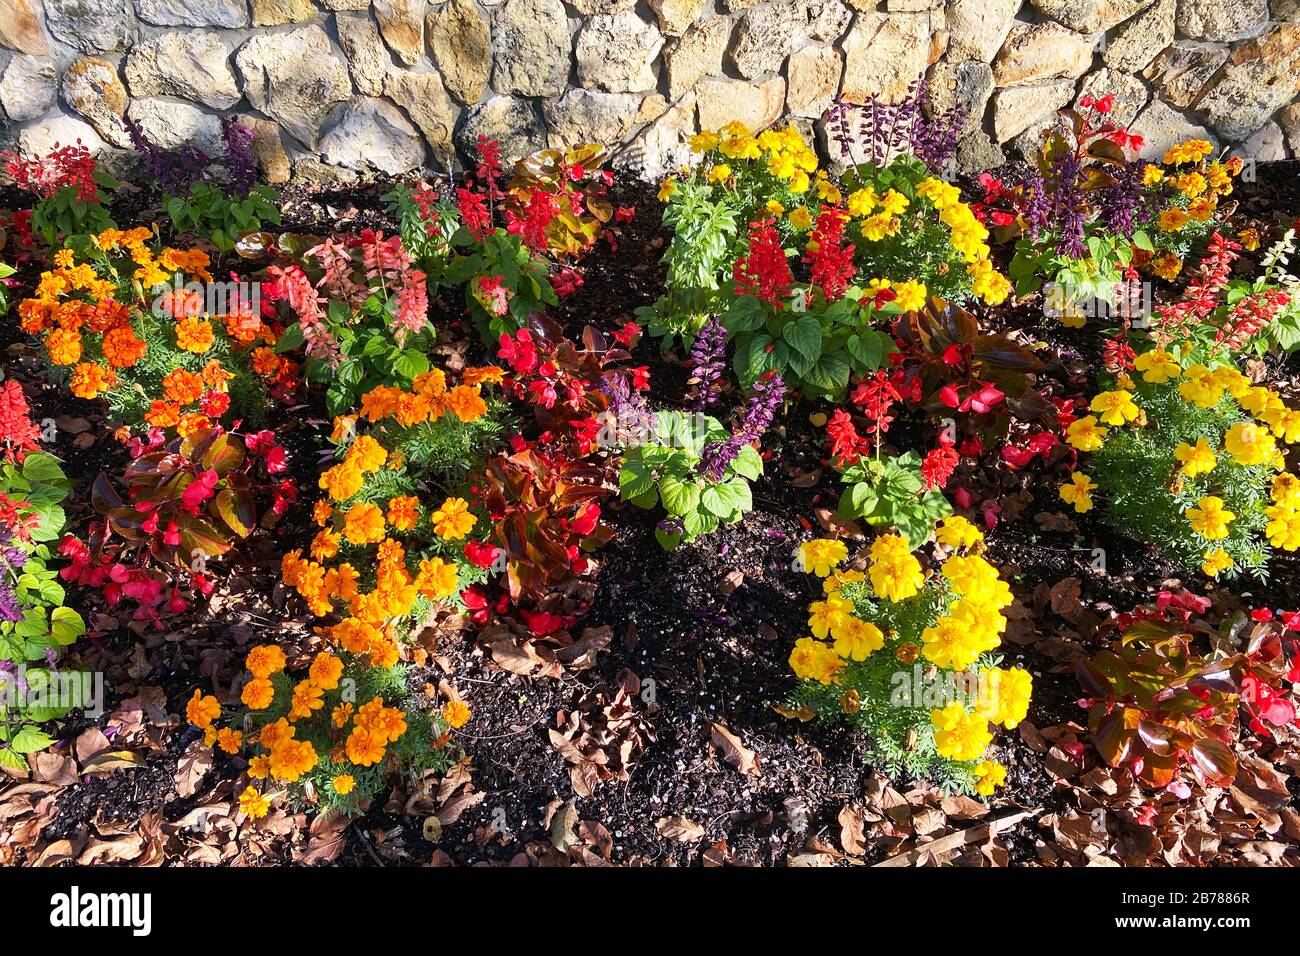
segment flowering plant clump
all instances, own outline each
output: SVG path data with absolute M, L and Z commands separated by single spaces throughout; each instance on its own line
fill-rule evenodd
M 1148 230 L 1152 248 L 1139 248 L 1135 264 L 1159 278 L 1173 280 L 1178 276 L 1187 260 L 1204 249 L 1211 235 L 1223 228 L 1235 205 L 1223 202 L 1234 190 L 1233 179 L 1241 173 L 1244 163 L 1240 156 L 1222 160 L 1210 159 L 1215 149 L 1207 140 L 1191 139 L 1170 147 L 1165 153 L 1161 164 L 1148 164 L 1142 170 L 1144 194 L 1154 221 L 1154 228 Z
M 146 428 L 174 428 L 185 435 L 235 417 L 257 421 L 265 417 L 268 391 L 284 396 L 293 391 L 298 367 L 271 351 L 280 328 L 254 310 L 250 297 L 236 293 L 221 302 L 225 315 L 208 315 L 204 298 L 186 279 L 211 283 L 208 254 L 199 249 L 158 248 L 151 228 L 111 229 L 74 243 L 54 255 L 54 268 L 42 274 L 32 297 L 19 302 L 18 312 L 23 330 L 40 338 L 48 361 L 73 394 L 82 399 L 106 398 L 113 416 L 137 432 Z
M 432 369 L 427 354 L 436 337 L 429 319 L 427 275 L 416 266 L 401 237 L 366 228 L 358 234 L 332 236 L 303 251 L 296 261 L 268 266 L 267 275 L 273 280 L 276 302 L 283 302 L 294 321 L 274 345 L 278 356 L 303 348 L 305 352 L 304 375 L 309 382 L 326 382 L 326 409 L 331 414 L 344 414 L 355 408 L 362 394 L 381 384 L 407 388 L 418 377 Z
M 86 634 L 80 613 L 64 605 L 65 591 L 51 563 L 51 545 L 64 530 L 66 519 L 62 504 L 71 487 L 58 460 L 35 444 L 40 434 L 28 417 L 27 403 L 17 382 L 9 379 L 0 386 L 0 531 L 0 766 L 23 771 L 29 769 L 23 755 L 44 749 L 54 740 L 37 725 L 68 713 L 75 701 L 58 701 L 42 689 L 71 685 L 55 667 L 61 649 Z
M 790 715 L 822 722 L 844 721 L 866 736 L 871 760 L 890 773 L 904 772 L 932 780 L 947 790 L 989 794 L 1005 780 L 1005 769 L 988 755 L 995 724 L 1013 729 L 1026 716 L 1033 680 L 1024 668 L 1002 668 L 996 654 L 1006 622 L 1001 611 L 1013 601 L 1009 588 L 981 555 L 983 541 L 979 531 L 962 517 L 946 518 L 936 534 L 946 556 L 934 571 L 926 571 L 905 538 L 887 533 L 875 539 L 866 557 L 865 571 L 844 565 L 849 551 L 839 540 L 819 539 L 800 545 L 798 565 L 822 579 L 824 595 L 808 607 L 811 636 L 798 639 L 789 659 L 799 683 L 787 706 Z
M 279 477 L 287 468 L 287 455 L 271 430 L 244 434 L 209 425 L 182 436 L 153 428 L 145 439 L 133 439 L 129 446 L 132 459 L 117 483 L 101 471 L 91 487 L 91 503 L 102 519 L 91 525 L 87 543 L 69 535 L 60 543 L 60 552 L 71 561 L 59 572 L 65 580 L 101 590 L 110 608 L 127 598 L 137 603 L 133 618 L 160 626 L 164 615 L 181 613 L 190 606 L 181 589 L 207 595 L 213 588 L 208 562 L 221 557 L 259 528 L 272 528 L 297 498 L 297 486 L 291 479 Z
M 1081 110 L 1063 109 L 1059 126 L 1045 136 L 1042 147 L 1029 166 L 1004 179 L 985 172 L 979 179 L 986 193 L 975 209 L 978 216 L 992 227 L 998 241 L 1016 240 L 1015 254 L 1008 269 L 1018 294 L 1024 295 L 1050 282 L 1061 298 L 1052 305 L 1069 325 L 1083 324 L 1079 304 L 1095 299 L 1114 304 L 1123 272 L 1133 258 L 1133 248 L 1152 250 L 1150 235 L 1142 228 L 1152 216 L 1143 192 L 1145 162 L 1129 159 L 1125 150 L 1142 148 L 1142 139 L 1111 119 L 1113 96 L 1081 98 Z
M 1088 709 L 1088 724 L 1098 751 L 1110 766 L 1127 768 L 1140 783 L 1186 797 L 1191 795 L 1184 778 L 1190 778 L 1203 786 L 1230 786 L 1237 774 L 1237 761 L 1232 747 L 1237 746 L 1243 720 L 1255 737 L 1270 743 L 1295 720 L 1294 685 L 1300 678 L 1300 611 L 1280 614 L 1264 609 L 1215 621 L 1209 618 L 1210 600 L 1187 592 L 1161 592 L 1155 603 L 1118 616 L 1119 636 L 1109 648 L 1076 662 L 1076 673 L 1088 697 L 1079 703 Z
M 326 493 L 312 508 L 319 530 L 308 548 L 289 551 L 282 560 L 282 579 L 306 600 L 310 611 L 320 618 L 343 612 L 342 619 L 324 630 L 335 644 L 367 659 L 374 667 L 393 667 L 401 652 L 401 643 L 414 635 L 437 607 L 454 603 L 465 584 L 483 579 L 496 560 L 495 549 L 481 541 L 487 530 L 481 506 L 471 507 L 468 475 L 499 428 L 481 393 L 482 383 L 500 379 L 499 369 L 466 369 L 459 384 L 449 388 L 441 368 L 422 374 L 409 391 L 382 385 L 363 395 L 360 415 L 371 427 L 360 432 L 358 416 L 337 417 L 332 436 L 338 461 L 319 475 L 319 487 Z
M 1263 577 L 1270 546 L 1288 550 L 1300 549 L 1300 479 L 1287 471 L 1279 442 L 1300 442 L 1300 411 L 1289 408 L 1273 390 L 1256 385 L 1230 365 L 1208 366 L 1157 347 L 1137 355 L 1129 371 L 1120 372 L 1114 387 L 1093 397 L 1089 414 L 1073 422 L 1065 432 L 1069 444 L 1090 456 L 1085 471 L 1076 471 L 1059 495 L 1079 513 L 1092 509 L 1094 490 L 1103 495 L 1106 519 L 1117 529 L 1157 546 L 1190 569 L 1198 567 L 1212 577 L 1248 572 Z
M 51 249 L 61 240 L 74 236 L 95 233 L 115 226 L 105 205 L 106 197 L 103 190 L 117 188 L 118 182 L 98 167 L 89 150 L 78 141 L 75 145 L 54 145 L 50 153 L 37 158 L 26 158 L 13 151 L 0 151 L 0 161 L 6 174 L 18 188 L 31 192 L 37 199 L 31 210 L 27 228 L 38 234 Z
M 763 474 L 763 459 L 753 445 L 761 439 L 784 396 L 784 384 L 775 373 L 755 385 L 755 391 L 739 428 L 732 434 L 710 415 L 665 411 L 657 413 L 653 433 L 642 443 L 626 449 L 619 477 L 620 497 L 646 509 L 662 503 L 668 515 L 656 528 L 656 539 L 667 550 L 716 530 L 720 525 L 738 521 L 753 507 L 749 481 L 756 480 Z
M 422 182 L 412 189 L 399 188 L 385 198 L 401 224 L 403 241 L 413 250 L 435 286 L 462 286 L 468 311 L 488 343 L 523 326 L 532 313 L 541 311 L 582 286 L 582 275 L 567 262 L 590 248 L 602 236 L 614 244 L 619 233 L 613 223 L 630 221 L 635 211 L 627 207 L 614 208 L 606 196 L 613 174 L 601 168 L 609 152 L 597 144 L 543 150 L 521 158 L 506 177 L 498 142 L 479 136 L 475 172 L 447 198 Z
M 451 762 L 448 747 L 452 730 L 464 725 L 471 715 L 463 702 L 451 701 L 438 710 L 426 696 L 407 691 L 405 668 L 372 665 L 367 654 L 357 655 L 343 648 L 321 649 L 293 669 L 282 647 L 272 644 L 253 647 L 244 659 L 247 675 L 240 693 L 246 719 L 234 725 L 218 726 L 223 708 L 217 698 L 195 690 L 185 709 L 188 721 L 203 731 L 206 743 L 230 754 L 249 754 L 247 776 L 251 782 L 239 793 L 239 808 L 254 819 L 265 815 L 276 796 L 288 790 L 292 804 L 353 814 L 363 811 L 373 797 L 396 774 L 414 775 L 426 770 L 445 771 Z M 303 670 L 297 680 L 290 670 Z
M 1287 352 L 1300 351 L 1300 280 L 1287 270 L 1296 248 L 1296 229 L 1290 228 L 1261 256 L 1259 274 L 1252 280 L 1230 278 L 1225 287 L 1225 302 L 1219 308 L 1219 327 L 1238 348 L 1261 355 L 1275 349 Z

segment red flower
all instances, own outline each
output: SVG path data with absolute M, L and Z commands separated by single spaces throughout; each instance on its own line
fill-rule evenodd
M 456 188 L 457 204 L 463 224 L 475 240 L 482 241 L 492 229 L 491 216 L 481 195 L 464 188 Z
M 944 487 L 959 462 L 959 458 L 951 442 L 941 440 L 939 447 L 931 450 L 924 458 L 919 472 L 925 483 L 927 490 L 932 490 Z
M 0 445 L 6 460 L 22 462 L 27 452 L 39 450 L 40 430 L 30 419 L 30 410 L 21 387 L 15 379 L 9 379 L 0 386 Z
M 737 259 L 734 265 L 733 276 L 736 295 L 754 295 L 762 301 L 781 309 L 790 292 L 793 276 L 778 234 L 775 228 L 775 218 L 769 218 L 750 223 L 749 246 L 748 254 Z
M 464 545 L 464 553 L 467 559 L 476 566 L 483 569 L 489 569 L 495 562 L 500 549 L 486 542 L 471 540 Z
M 633 348 L 639 339 L 642 333 L 642 329 L 636 322 L 628 321 L 618 331 L 613 334 L 613 338 L 622 346 L 629 349 Z
M 809 240 L 803 262 L 811 264 L 812 282 L 821 287 L 826 300 L 831 303 L 842 298 L 850 281 L 857 271 L 853 259 L 854 245 L 843 243 L 843 228 L 849 217 L 845 211 L 824 204 L 821 208 L 815 227 Z
M 869 441 L 858 434 L 850 416 L 842 410 L 837 410 L 827 423 L 826 428 L 831 447 L 831 453 L 837 467 L 851 465 L 869 450 Z

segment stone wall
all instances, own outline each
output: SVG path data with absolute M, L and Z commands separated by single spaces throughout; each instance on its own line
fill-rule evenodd
M 501 139 L 509 155 L 563 142 L 598 141 L 618 146 L 616 166 L 653 178 L 682 161 L 690 133 L 738 118 L 757 128 L 789 119 L 812 132 L 834 95 L 897 94 L 926 70 L 939 103 L 964 102 L 972 111 L 958 160 L 965 170 L 994 166 L 1057 109 L 1085 94 L 1115 93 L 1119 115 L 1146 137 L 1151 153 L 1193 132 L 1265 160 L 1300 155 L 1300 0 L 673 0 L 13 0 L 0 0 L 0 139 L 34 152 L 78 139 L 95 149 L 128 147 L 122 116 L 132 117 L 162 146 L 189 142 L 215 153 L 222 115 L 237 114 L 258 130 L 257 152 L 272 180 L 376 169 L 391 173 L 425 165 L 444 170 L 482 133 Z

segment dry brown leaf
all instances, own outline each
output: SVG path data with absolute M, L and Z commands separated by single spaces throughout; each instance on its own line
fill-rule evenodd
M 683 843 L 691 842 L 703 838 L 705 832 L 703 826 L 683 816 L 663 817 L 655 822 L 655 828 L 663 836 L 668 839 Z
M 761 760 L 754 751 L 744 746 L 740 739 L 722 724 L 714 723 L 712 727 L 711 742 L 723 760 L 745 775 L 761 775 Z

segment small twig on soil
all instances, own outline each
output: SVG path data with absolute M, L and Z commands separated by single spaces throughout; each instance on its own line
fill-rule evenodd
M 1009 814 L 991 821 L 985 824 L 952 833 L 876 864 L 875 867 L 898 867 L 913 866 L 924 856 L 937 854 L 953 850 L 972 843 L 981 842 L 999 833 L 1009 829 L 1020 821 L 1040 814 L 1044 809 L 1039 809 Z

